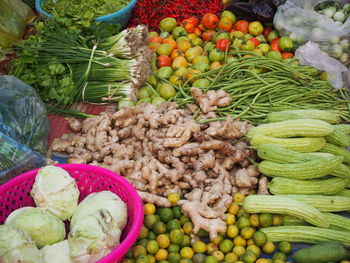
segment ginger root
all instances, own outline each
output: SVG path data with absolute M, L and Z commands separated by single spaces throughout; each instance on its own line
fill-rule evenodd
M 222 90 L 218 90 L 218 91 L 211 90 L 203 94 L 203 92 L 198 88 L 192 87 L 191 90 L 191 94 L 193 97 L 198 103 L 202 112 L 205 114 L 209 112 L 215 111 L 218 107 L 223 106 L 227 106 L 231 103 L 232 99 L 229 94 Z

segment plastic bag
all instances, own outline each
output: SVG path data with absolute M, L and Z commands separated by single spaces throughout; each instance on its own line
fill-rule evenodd
M 272 22 L 276 11 L 278 6 L 286 0 L 259 0 L 239 1 L 231 0 L 224 8 L 233 12 L 241 18 L 252 20 L 257 20 L 265 22 Z
M 41 100 L 39 96 L 33 88 L 13 76 L 0 76 L 0 132 L 8 136 L 18 142 L 39 153 L 45 153 L 46 151 L 48 135 L 49 123 L 47 116 L 47 112 L 44 104 Z
M 32 151 L 26 147 L 20 144 L 14 140 L 0 132 L 0 184 L 2 184 L 16 176 L 22 173 L 33 169 L 42 167 L 42 166 L 46 165 L 46 159 L 39 154 Z
M 301 42 L 310 40 L 315 42 L 320 41 L 330 41 L 335 37 L 340 37 L 350 35 L 350 16 L 341 27 L 337 23 L 327 16 L 314 11 L 314 6 L 325 1 L 327 0 L 288 0 L 283 5 L 279 6 L 274 19 L 274 23 L 277 30 L 284 35 L 288 35 L 293 39 Z M 346 0 L 338 0 L 337 2 L 342 5 L 349 2 Z
M 0 0 L 0 48 L 7 48 L 14 42 L 20 40 L 24 32 L 25 28 L 28 23 L 34 19 L 35 15 L 31 8 L 20 0 Z
M 327 79 L 334 88 L 341 88 L 344 86 L 343 77 L 343 73 L 347 72 L 347 68 L 341 63 L 337 60 L 328 56 L 328 55 L 321 51 L 318 45 L 310 41 L 302 47 L 300 47 L 296 50 L 295 55 L 299 60 L 301 65 L 308 65 L 323 71 L 327 71 Z

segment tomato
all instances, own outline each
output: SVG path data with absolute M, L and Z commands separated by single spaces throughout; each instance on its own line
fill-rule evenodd
M 173 48 L 174 50 L 176 47 L 176 41 L 170 37 L 166 38 L 162 41 L 162 44 L 170 44 Z
M 228 33 L 225 32 L 223 33 L 216 34 L 215 38 L 215 42 L 217 42 L 222 39 L 226 39 L 229 40 L 230 38 L 228 34 Z
M 251 37 L 253 38 L 248 39 L 253 42 L 254 46 L 257 47 L 260 43 L 260 41 L 255 37 Z
M 198 26 L 200 21 L 199 20 L 197 17 L 189 17 L 187 20 L 190 22 L 196 27 Z
M 192 47 L 197 51 L 198 55 L 202 55 L 204 52 L 203 48 L 199 46 L 194 46 L 196 47 Z
M 138 100 L 139 99 L 149 98 L 153 93 L 152 89 L 148 86 L 143 86 L 143 87 L 139 89 L 137 96 Z
M 204 15 L 201 20 L 201 24 L 202 24 L 204 28 L 209 29 L 215 29 L 217 27 L 219 19 L 217 15 L 210 13 L 208 13 Z
M 266 40 L 267 41 L 268 40 L 268 36 L 269 34 L 272 30 L 273 29 L 269 27 L 265 27 L 262 33 L 264 37 Z
M 190 41 L 186 40 L 181 40 L 177 41 L 177 48 L 182 51 L 184 52 L 191 47 Z
M 279 48 L 283 51 L 289 51 L 293 49 L 293 42 L 291 38 L 287 37 L 284 37 L 280 38 L 279 44 Z
M 208 31 L 204 31 L 202 34 L 202 39 L 205 41 L 209 41 L 213 40 L 214 34 L 215 36 L 215 31 L 213 30 L 207 30 Z
M 156 105 L 157 106 L 158 106 L 162 103 L 166 101 L 166 100 L 160 97 L 157 97 L 153 98 L 153 99 L 151 103 Z
M 221 18 L 227 17 L 227 18 L 231 19 L 232 23 L 235 23 L 236 22 L 236 18 L 235 14 L 230 11 L 226 10 L 221 14 Z
M 266 43 L 267 42 L 265 38 L 262 34 L 259 35 L 255 37 L 259 40 L 260 43 Z
M 272 40 L 270 44 L 271 50 L 272 51 L 277 51 L 281 52 L 281 49 L 279 47 L 279 42 L 280 38 L 276 38 Z
M 199 63 L 204 63 L 209 64 L 209 58 L 207 56 L 201 55 L 196 57 L 192 60 L 193 65 L 194 64 Z
M 216 48 L 221 49 L 219 50 L 225 51 L 230 48 L 230 41 L 226 39 L 222 38 L 224 39 L 220 39 L 216 44 Z
M 249 22 L 245 20 L 238 20 L 235 24 L 235 26 L 234 24 L 236 30 L 239 31 L 243 32 L 244 34 L 248 33 Z
M 276 51 L 271 51 L 267 53 L 266 56 L 266 57 L 274 59 L 281 60 L 282 58 L 282 56 L 280 52 Z
M 169 32 L 165 31 L 162 31 L 159 35 L 160 37 L 164 39 L 165 38 L 169 37 L 170 33 L 169 35 Z
M 151 37 L 150 40 L 151 43 L 162 43 L 163 39 L 159 36 L 153 36 L 155 37 Z
M 251 40 L 247 40 L 246 42 L 242 44 L 240 48 L 243 50 L 247 51 L 251 51 L 255 49 L 255 45 L 254 44 Z
M 179 26 L 178 27 L 174 27 L 176 28 L 172 31 L 172 35 L 175 40 L 180 37 L 182 36 L 186 36 L 187 34 L 186 30 L 183 27 Z
M 238 38 L 244 38 L 244 33 L 240 31 L 235 31 L 231 33 L 230 34 L 230 38 L 233 39 L 237 37 Z
M 202 32 L 197 26 L 194 31 L 194 34 L 198 36 L 201 36 Z
M 187 61 L 192 62 L 193 59 L 198 56 L 201 55 L 202 51 L 201 53 L 202 50 L 197 49 L 196 47 L 192 47 L 192 48 L 187 49 L 185 53 L 185 59 L 186 57 Z
M 171 66 L 171 64 L 172 62 L 170 57 L 166 55 L 162 55 L 158 56 L 157 60 L 157 64 L 158 68 L 164 67 L 167 66 Z
M 244 42 L 244 40 L 239 38 L 235 38 L 232 44 L 232 46 L 235 50 L 239 50 Z
M 187 35 L 187 37 L 190 41 L 191 40 L 195 38 L 197 38 L 197 37 L 194 33 L 191 33 Z
M 272 30 L 268 35 L 268 41 L 271 43 L 273 39 L 278 38 L 280 37 L 279 33 L 275 30 Z
M 182 51 L 178 49 L 174 49 L 171 54 L 170 57 L 173 61 L 175 59 L 179 56 L 184 56 L 183 52 Z
M 226 17 L 224 17 L 220 19 L 218 24 L 218 28 L 220 29 L 228 32 L 229 31 L 232 29 L 232 24 L 233 24 L 231 19 Z
M 248 33 L 246 34 L 245 34 L 243 39 L 245 40 L 249 40 L 250 38 L 254 37 L 254 36 Z
M 254 35 L 255 36 L 256 36 L 262 33 L 263 31 L 263 25 L 258 21 L 254 21 L 249 24 L 249 28 L 248 29 L 250 34 Z
M 160 22 L 159 26 L 162 32 L 163 31 L 172 32 L 177 25 L 177 23 L 175 19 L 175 18 L 168 17 L 163 19 Z
M 149 38 L 153 37 L 158 36 L 158 32 L 152 31 L 150 32 L 149 33 Z
M 263 56 L 264 54 L 262 50 L 257 48 L 253 50 L 253 52 L 260 56 Z
M 186 36 L 180 36 L 182 37 L 178 37 L 176 40 L 176 42 L 181 41 L 179 40 L 184 40 L 191 41 L 189 40 L 191 39 Z
M 290 52 L 285 52 L 283 53 L 282 54 L 282 59 L 285 59 L 294 57 L 294 54 Z
M 173 69 L 177 69 L 181 67 L 186 67 L 184 68 L 188 67 L 188 63 L 186 59 L 184 57 L 180 56 L 176 58 L 175 58 L 172 63 L 172 67 Z
M 211 51 L 210 50 L 209 57 L 210 61 L 214 61 L 212 62 L 218 61 L 222 61 L 224 59 L 225 55 L 225 53 L 221 50 L 217 48 L 216 48 Z
M 195 82 L 197 78 L 195 78 L 195 76 L 202 73 L 201 71 L 194 69 L 189 69 L 185 75 L 185 79 L 188 80 L 191 78 L 193 79 L 190 80 L 190 84 L 191 83 Z
M 188 20 L 185 19 L 183 22 L 183 26 L 184 28 L 187 32 L 188 33 L 193 33 L 195 29 L 195 25 Z
M 165 83 L 163 83 L 160 87 L 159 92 L 160 96 L 165 99 L 169 99 L 175 96 L 176 92 L 175 88 L 169 84 Z
M 263 54 L 265 54 L 270 51 L 270 45 L 265 43 L 259 45 L 258 44 L 257 49 L 262 50 Z
M 205 88 L 209 87 L 210 83 L 210 81 L 206 79 L 200 79 L 196 80 L 194 83 L 193 81 L 192 87 Z
M 183 81 L 181 77 L 176 75 L 172 75 L 169 79 L 169 83 L 170 82 L 176 85 L 177 85 L 181 84 L 182 86 L 183 82 Z
M 148 46 L 152 51 L 156 51 L 161 44 L 157 42 L 150 42 Z
M 173 46 L 169 44 L 161 44 L 157 49 L 157 54 L 160 55 L 165 55 L 169 56 L 171 53 L 173 49 Z
M 209 52 L 215 48 L 215 44 L 212 42 L 207 42 L 204 46 L 204 52 Z
M 202 46 L 203 44 L 203 42 L 201 38 L 197 37 L 191 40 L 192 47 L 193 46 Z
M 211 70 L 219 68 L 223 65 L 220 64 L 220 62 L 217 61 L 213 62 L 210 66 L 210 68 Z
M 181 77 L 185 76 L 187 74 L 188 70 L 186 67 L 181 66 L 175 71 L 175 75 Z
M 209 64 L 200 62 L 192 65 L 193 68 L 202 72 L 204 72 L 208 70 L 209 70 L 210 66 L 209 68 Z
M 167 79 L 171 77 L 170 76 L 174 73 L 173 72 L 171 67 L 163 67 L 159 69 L 157 73 L 158 77 Z

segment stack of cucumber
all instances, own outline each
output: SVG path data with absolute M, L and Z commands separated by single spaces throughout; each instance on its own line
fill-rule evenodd
M 346 149 L 350 144 L 350 125 L 344 124 L 339 124 L 339 117 L 336 113 L 318 110 L 296 110 L 271 113 L 268 117 L 269 123 L 258 126 L 250 130 L 247 135 L 251 144 L 257 151 L 258 155 L 262 160 L 258 165 L 260 173 L 272 178 L 268 185 L 269 191 L 275 196 L 248 196 L 243 204 L 248 213 L 258 213 L 262 212 L 282 214 L 286 215 L 284 219 L 284 226 L 272 227 L 263 229 L 271 242 L 286 241 L 297 242 L 318 243 L 324 241 L 335 241 L 342 242 L 345 246 L 350 246 L 350 219 L 331 212 L 350 211 L 350 190 L 346 189 L 350 187 L 350 152 Z

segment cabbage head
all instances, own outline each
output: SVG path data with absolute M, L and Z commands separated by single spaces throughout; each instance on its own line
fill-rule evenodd
M 11 213 L 5 221 L 5 225 L 11 225 L 17 228 L 24 230 L 29 234 L 31 239 L 34 241 L 38 248 L 40 248 L 46 245 L 50 245 L 58 242 L 64 240 L 66 234 L 64 222 L 59 218 L 39 208 L 29 207 L 25 207 L 16 210 Z
M 16 228 L 10 225 L 0 225 L 0 263 L 12 263 L 16 262 L 27 263 L 44 263 L 42 254 L 31 239 L 29 235 L 26 231 Z
M 43 255 L 44 261 L 46 263 L 73 263 L 70 256 L 70 251 L 69 244 L 67 240 L 66 240 L 59 242 L 52 245 L 48 245 L 42 248 L 41 251 Z
M 40 169 L 37 174 L 35 180 L 31 194 L 37 206 L 59 217 L 63 220 L 69 219 L 73 214 L 78 204 L 79 192 L 78 188 L 74 179 L 69 174 L 67 171 L 59 167 L 54 166 L 46 166 Z
M 96 215 L 88 215 L 80 220 L 71 228 L 71 232 L 69 233 L 68 240 L 70 248 L 71 257 L 74 263 L 93 263 L 108 255 L 119 243 L 121 231 L 112 227 L 111 223 L 112 219 L 110 213 L 105 209 L 96 210 Z
M 115 194 L 109 191 L 100 191 L 102 192 L 93 193 L 87 196 L 78 206 L 71 220 L 71 228 L 78 222 L 84 218 L 89 215 L 94 215 L 100 209 L 107 209 L 110 214 L 112 218 L 112 228 L 123 230 L 126 224 L 127 220 L 127 207 L 125 203 Z

